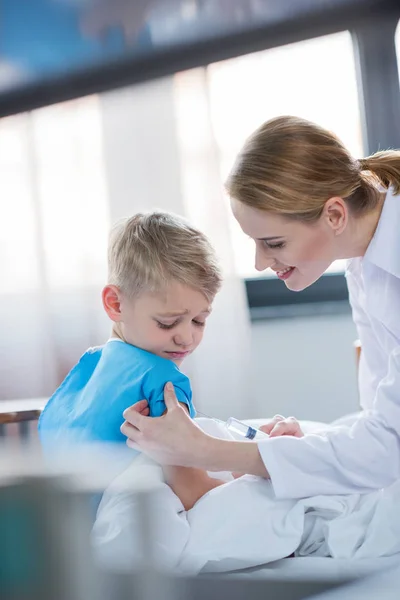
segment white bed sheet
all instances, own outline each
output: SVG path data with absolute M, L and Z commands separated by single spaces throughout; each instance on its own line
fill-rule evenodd
M 376 557 L 400 555 L 400 523 L 398 519 L 398 499 L 400 495 L 400 482 L 388 490 L 363 496 L 329 497 L 318 497 L 296 501 L 276 501 L 271 483 L 256 477 L 245 476 L 235 481 L 230 473 L 218 475 L 228 483 L 209 492 L 186 514 L 180 501 L 166 484 L 161 484 L 151 516 L 154 539 L 154 552 L 161 565 L 183 573 L 226 572 L 257 567 L 252 573 L 279 568 L 303 573 L 307 563 L 302 561 L 305 556 L 309 557 L 312 574 L 320 571 L 320 566 L 334 576 L 341 567 L 337 558 L 345 559 L 341 565 L 356 572 L 374 569 L 375 565 L 394 564 Z M 140 554 L 140 526 L 141 518 L 137 496 L 131 496 L 130 489 L 138 479 L 137 461 L 105 493 L 97 516 L 93 538 L 101 559 L 120 567 L 130 568 Z M 219 423 L 200 418 L 198 422 L 209 434 L 222 437 L 230 434 Z M 146 473 L 153 469 L 160 471 L 159 466 L 143 464 Z M 291 559 L 277 560 L 296 552 L 299 560 Z M 270 565 L 260 570 L 257 565 Z M 324 557 L 322 562 L 316 558 Z
M 349 577 L 357 578 L 390 570 L 394 567 L 400 567 L 400 556 L 394 556 L 375 559 L 348 559 L 317 557 L 295 557 L 288 559 L 283 559 L 257 567 L 236 571 L 230 574 L 230 577 L 244 577 L 260 579 L 274 579 L 278 576 L 287 578 L 316 580 L 321 579 L 341 579 Z M 301 426 L 304 433 L 314 433 L 336 425 L 351 424 L 357 419 L 360 413 L 354 413 L 345 416 L 331 424 L 321 422 L 304 420 L 300 421 Z M 257 418 L 244 421 L 253 427 L 260 428 L 268 419 Z

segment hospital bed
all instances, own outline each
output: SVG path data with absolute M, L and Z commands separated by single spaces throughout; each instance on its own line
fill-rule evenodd
M 124 573 L 98 568 L 90 559 L 88 508 L 86 501 L 89 487 L 80 487 L 75 480 L 68 485 L 66 478 L 58 479 L 37 473 L 9 478 L 6 486 L 4 476 L 0 478 L 0 552 L 3 567 L 13 567 L 13 569 L 0 568 L 0 587 L 2 600 L 13 600 L 17 597 L 32 600 L 123 600 L 181 600 L 187 598 L 194 600 L 220 600 L 222 596 L 228 600 L 301 600 L 309 598 L 351 600 L 381 597 L 388 600 L 397 598 L 400 579 L 400 562 L 396 559 L 360 562 L 313 558 L 297 558 L 281 560 L 262 567 L 218 575 L 207 574 L 194 577 L 172 575 L 158 570 L 151 560 L 151 545 L 143 528 L 143 556 L 140 570 Z M 144 488 L 138 492 L 142 494 L 143 522 L 147 523 L 146 508 L 149 504 L 149 490 Z M 5 520 L 11 517 L 23 523 L 24 527 L 16 537 L 12 520 L 5 528 Z M 379 573 L 378 579 L 370 576 L 374 573 Z M 28 555 L 23 552 L 28 547 L 31 551 Z
M 36 423 L 47 401 L 47 398 L 35 398 L 31 399 L 0 400 L 0 439 L 10 433 L 18 436 L 22 439 L 27 439 L 32 431 L 36 428 Z
M 296 557 L 284 559 L 255 568 L 235 572 L 230 574 L 231 578 L 260 579 L 266 581 L 273 580 L 277 578 L 294 579 L 297 581 L 337 581 L 343 579 L 354 580 L 364 578 L 373 574 L 380 574 L 384 572 L 400 566 L 400 556 L 393 557 L 384 557 L 377 559 L 354 560 L 313 557 Z
M 0 554 L 3 563 L 0 572 L 0 587 L 2 600 L 13 600 L 18 597 L 34 600 L 108 600 L 177 600 L 187 598 L 194 600 L 219 600 L 223 597 L 232 600 L 246 599 L 257 600 L 300 600 L 317 596 L 324 599 L 337 588 L 342 592 L 351 584 L 361 582 L 373 572 L 387 573 L 388 586 L 392 585 L 390 569 L 400 564 L 397 559 L 381 559 L 364 563 L 314 558 L 290 558 L 257 568 L 216 575 L 207 574 L 194 577 L 172 575 L 158 570 L 151 558 L 152 551 L 146 527 L 151 489 L 144 487 L 137 492 L 142 495 L 143 525 L 142 557 L 139 570 L 125 573 L 100 568 L 92 561 L 89 538 L 90 528 L 87 498 L 91 488 L 87 481 L 82 486 L 74 478 L 46 476 L 38 469 L 27 474 L 25 463 L 12 477 L 1 468 L 0 483 Z M 356 595 L 347 598 L 360 598 Z
M 387 573 L 388 578 L 392 577 L 390 571 L 395 567 L 400 565 L 400 557 L 394 557 L 360 561 L 310 557 L 288 558 L 254 568 L 238 570 L 228 573 L 211 575 L 207 574 L 192 578 L 186 578 L 160 583 L 162 594 L 158 594 L 157 598 L 169 600 L 181 597 L 219 599 L 223 595 L 230 600 L 242 598 L 264 599 L 269 598 L 288 600 L 298 600 L 318 595 L 322 599 L 336 587 L 346 586 L 352 582 L 361 582 L 372 574 Z M 82 521 L 82 494 L 77 497 L 68 492 L 65 498 L 51 509 L 50 521 L 43 507 L 49 506 L 48 500 L 40 502 L 39 518 L 43 522 L 45 531 L 51 531 L 51 535 L 46 541 L 48 560 L 53 561 L 53 552 L 50 546 L 59 545 L 65 557 L 60 556 L 58 547 L 58 561 L 56 565 L 52 564 L 52 569 L 69 572 L 76 564 L 71 564 L 71 557 L 73 553 L 66 548 L 64 543 L 58 543 L 54 536 L 67 536 L 69 545 L 75 545 L 72 532 L 80 530 L 77 538 L 79 547 L 85 547 L 86 540 L 81 538 L 82 532 L 87 531 L 87 526 Z M 130 578 L 120 573 L 107 572 L 100 575 L 105 578 L 104 589 L 112 589 L 112 596 L 124 600 L 132 599 L 129 592 L 134 574 Z M 153 582 L 143 595 L 134 598 L 149 600 L 154 598 Z M 305 431 L 313 431 L 321 425 L 306 421 L 303 425 Z M 174 594 L 163 596 L 165 586 L 174 588 Z M 68 527 L 68 519 L 77 518 L 77 524 Z M 29 498 L 39 497 L 37 488 L 33 494 L 24 494 Z M 250 425 L 259 425 L 263 420 L 251 420 Z M 2 485 L 0 480 L 0 512 L 1 506 Z M 0 556 L 5 553 L 1 551 L 1 545 L 4 540 L 0 540 Z M 85 600 L 90 600 L 90 595 L 86 594 Z M 48 597 L 37 595 L 43 600 Z M 66 574 L 59 580 L 65 580 Z M 190 595 L 185 592 L 190 588 Z M 63 527 L 59 522 L 64 520 Z M 115 590 L 121 590 L 119 595 Z M 102 596 L 108 600 L 109 596 Z M 361 597 L 355 594 L 354 598 Z

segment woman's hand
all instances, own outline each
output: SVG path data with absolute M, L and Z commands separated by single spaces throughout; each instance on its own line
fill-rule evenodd
M 149 411 L 147 401 L 141 401 L 126 410 L 123 415 L 126 420 L 121 428 L 121 432 L 128 437 L 127 446 L 142 451 L 161 464 L 181 466 L 202 467 L 202 460 L 214 439 L 203 432 L 188 415 L 186 410 L 180 406 L 175 395 L 173 385 L 169 383 L 165 386 L 164 397 L 167 410 L 163 416 L 155 418 L 148 418 Z
M 148 406 L 146 401 L 142 401 L 127 409 L 124 413 L 125 421 L 121 428 L 122 433 L 128 437 L 127 446 L 142 451 L 160 464 L 200 468 L 209 471 L 225 471 L 246 473 L 268 478 L 268 473 L 260 455 L 257 444 L 243 441 L 233 441 L 216 438 L 203 432 L 188 415 L 185 409 L 180 406 L 174 392 L 173 384 L 169 383 L 164 388 L 164 398 L 167 410 L 163 416 L 156 418 L 148 418 Z
M 260 430 L 266 433 L 271 437 L 288 436 L 298 437 L 299 438 L 304 436 L 303 432 L 298 421 L 293 417 L 284 418 L 282 415 L 277 415 L 266 424 L 260 427 Z
M 130 407 L 140 414 L 147 417 L 150 413 L 150 411 L 147 400 L 142 400 L 138 402 L 134 405 L 135 406 Z

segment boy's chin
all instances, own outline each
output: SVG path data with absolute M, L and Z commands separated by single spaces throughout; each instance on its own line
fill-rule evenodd
M 170 359 L 176 366 L 180 367 L 183 363 L 185 359 L 184 358 L 178 359 L 170 358 Z

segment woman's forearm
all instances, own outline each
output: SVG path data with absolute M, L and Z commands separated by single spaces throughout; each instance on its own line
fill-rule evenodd
M 199 458 L 202 463 L 196 466 L 215 472 L 219 471 L 240 472 L 254 475 L 269 478 L 269 474 L 263 462 L 258 449 L 258 445 L 254 442 L 229 441 L 207 436 L 204 440 L 203 448 L 199 454 Z
M 143 402 L 135 404 L 124 412 L 125 421 L 121 428 L 122 433 L 128 437 L 128 446 L 142 451 L 161 464 L 196 468 L 216 472 L 220 471 L 241 472 L 269 478 L 268 473 L 255 442 L 222 440 L 204 433 L 194 422 L 180 405 L 176 397 L 172 384 L 166 384 L 164 392 L 164 397 L 167 411 L 162 417 L 149 417 L 141 414 L 145 407 Z

